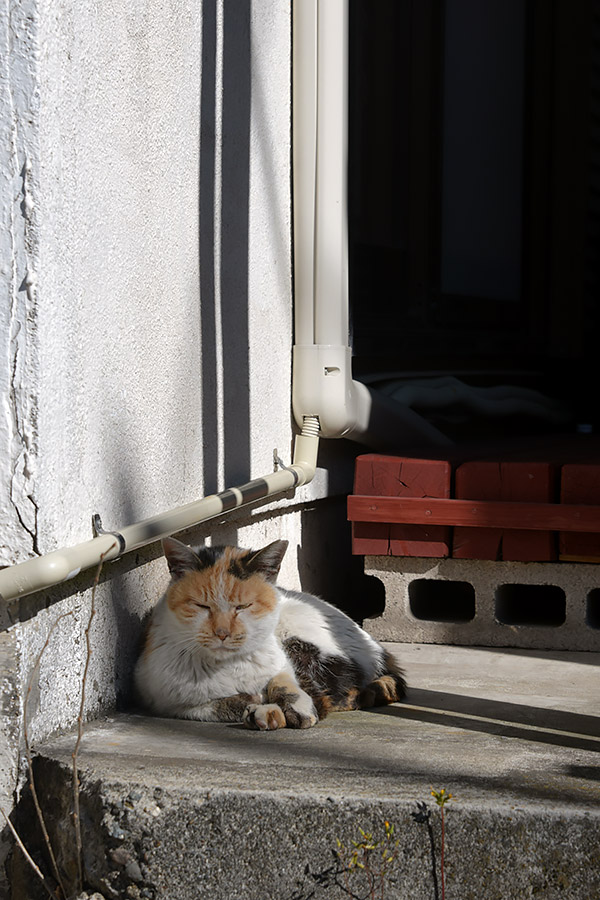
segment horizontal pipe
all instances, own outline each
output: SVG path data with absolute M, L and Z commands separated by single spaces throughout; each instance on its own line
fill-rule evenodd
M 318 445 L 318 425 L 312 433 L 297 435 L 293 464 L 237 487 L 231 488 L 125 527 L 119 532 L 103 533 L 92 539 L 70 548 L 64 548 L 10 567 L 0 571 L 0 597 L 6 602 L 46 589 L 73 578 L 82 571 L 118 557 L 175 533 L 194 526 L 229 511 L 284 492 L 307 483 L 314 478 Z
M 518 501 L 485 501 L 462 499 L 432 498 L 409 498 L 382 496 L 353 495 L 348 498 L 348 520 L 358 522 L 458 526 L 462 527 L 554 531 L 565 531 L 581 533 L 600 533 L 600 506 Z

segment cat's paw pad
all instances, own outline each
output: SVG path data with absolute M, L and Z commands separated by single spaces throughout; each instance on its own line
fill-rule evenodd
M 276 704 L 249 704 L 246 708 L 243 715 L 243 722 L 248 728 L 262 730 L 274 730 L 286 727 L 286 718 L 281 708 Z

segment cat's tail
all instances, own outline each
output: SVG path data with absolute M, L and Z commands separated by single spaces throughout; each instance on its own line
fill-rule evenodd
M 380 675 L 362 689 L 357 698 L 356 708 L 368 708 L 387 705 L 401 700 L 406 694 L 406 683 L 403 670 L 399 666 L 394 657 L 388 651 L 384 650 L 383 662 L 384 670 Z

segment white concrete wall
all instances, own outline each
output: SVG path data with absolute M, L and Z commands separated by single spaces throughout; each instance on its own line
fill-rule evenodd
M 116 528 L 271 471 L 274 447 L 286 461 L 291 456 L 290 363 L 292 337 L 290 155 L 290 4 L 279 0 L 103 0 L 9 0 L 0 13 L 1 64 L 0 173 L 2 184 L 0 247 L 0 563 L 10 564 L 91 538 L 91 514 L 99 511 L 106 528 Z M 5 701 L 0 738 L 0 803 L 8 808 L 15 785 L 23 700 L 30 686 L 30 736 L 35 740 L 72 725 L 77 714 L 93 573 L 89 572 L 55 590 L 35 595 L 2 611 L 0 659 Z M 87 716 L 110 709 L 127 690 L 141 620 L 166 585 L 166 569 L 155 547 L 106 567 L 98 594 L 86 707 Z M 229 540 L 252 546 L 285 535 L 292 544 L 283 572 L 288 585 L 297 586 L 303 503 L 326 494 L 329 476 L 323 468 L 312 486 L 256 512 L 201 528 L 188 539 Z M 64 612 L 34 681 L 30 674 L 53 622 Z

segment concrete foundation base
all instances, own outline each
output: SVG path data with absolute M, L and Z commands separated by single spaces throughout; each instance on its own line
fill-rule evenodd
M 385 900 L 429 900 L 440 897 L 441 819 L 430 790 L 445 788 L 457 797 L 446 806 L 445 853 L 446 897 L 464 900 L 542 897 L 546 900 L 589 900 L 600 895 L 600 786 L 597 763 L 600 749 L 599 654 L 516 651 L 424 645 L 388 645 L 405 667 L 410 687 L 406 702 L 378 710 L 335 714 L 306 731 L 251 732 L 241 727 L 123 715 L 87 726 L 80 753 L 83 850 L 86 885 L 108 898 L 179 900 L 299 900 L 381 896 L 381 881 L 373 895 L 364 871 L 346 871 L 335 854 L 339 843 L 351 849 L 362 828 L 383 840 L 385 820 L 393 824 L 396 855 L 383 884 Z M 75 736 L 67 734 L 39 748 L 36 766 L 38 787 L 61 868 L 72 879 L 76 864 L 70 813 L 72 807 L 71 756 Z M 42 895 L 19 856 L 15 856 L 13 900 L 32 900 Z M 20 827 L 30 842 L 32 817 L 25 796 L 19 814 Z M 373 871 L 380 871 L 381 846 L 370 856 Z M 42 849 L 36 856 L 45 865 Z
M 366 556 L 364 573 L 378 578 L 384 584 L 386 599 L 382 616 L 364 621 L 364 627 L 378 640 L 568 650 L 600 650 L 600 566 L 588 564 L 525 563 L 379 556 Z

